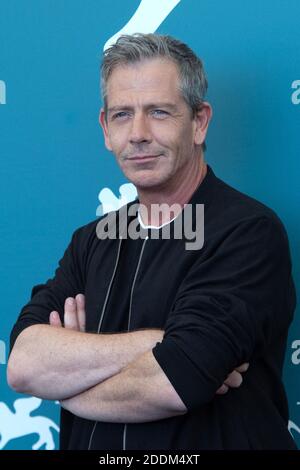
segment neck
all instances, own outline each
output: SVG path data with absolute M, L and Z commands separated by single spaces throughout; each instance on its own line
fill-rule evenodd
M 203 153 L 200 158 L 195 160 L 191 166 L 183 171 L 182 172 L 180 181 L 177 180 L 173 185 L 169 184 L 165 187 L 156 188 L 138 189 L 138 192 L 140 204 L 140 215 L 142 220 L 145 225 L 159 226 L 170 221 L 179 214 L 190 199 L 196 189 L 203 180 L 207 172 L 207 164 L 204 162 Z M 157 210 L 153 210 L 153 205 L 157 205 L 162 206 Z M 171 211 L 167 209 L 171 206 L 173 206 Z

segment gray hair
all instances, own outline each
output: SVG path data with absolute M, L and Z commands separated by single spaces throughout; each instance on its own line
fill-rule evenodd
M 188 46 L 180 41 L 168 35 L 150 34 L 137 33 L 132 35 L 121 35 L 116 42 L 104 51 L 101 69 L 101 84 L 102 96 L 105 114 L 107 113 L 107 82 L 112 72 L 117 66 L 137 63 L 144 60 L 162 57 L 173 61 L 178 66 L 180 81 L 180 89 L 182 96 L 192 112 L 193 117 L 200 108 L 208 88 L 208 84 L 202 62 Z M 203 151 L 207 147 L 203 143 Z

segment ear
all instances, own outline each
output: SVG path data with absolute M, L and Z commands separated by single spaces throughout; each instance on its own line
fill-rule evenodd
M 99 122 L 101 127 L 102 127 L 104 138 L 106 148 L 110 151 L 112 151 L 112 147 L 110 141 L 110 140 L 107 123 L 105 116 L 104 108 L 101 108 L 99 116 Z
M 203 102 L 200 109 L 197 112 L 194 118 L 195 126 L 195 130 L 194 141 L 195 145 L 202 145 L 205 140 L 210 120 L 212 116 L 212 109 L 211 105 L 207 102 Z

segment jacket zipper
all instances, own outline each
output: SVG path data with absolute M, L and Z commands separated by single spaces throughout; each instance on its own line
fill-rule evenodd
M 97 334 L 101 333 L 100 332 L 104 316 L 107 304 L 111 289 L 115 276 L 119 260 L 122 241 L 122 237 L 120 237 L 120 238 L 117 255 L 115 264 L 113 272 L 107 291 L 100 318 L 99 321 L 97 330 Z M 92 441 L 97 424 L 97 421 L 95 421 L 91 434 L 89 441 L 88 448 L 87 450 L 91 450 L 91 447 Z
M 141 262 L 146 242 L 148 240 L 148 236 L 147 236 L 144 241 L 141 250 L 139 258 L 134 277 L 131 289 L 130 298 L 129 312 L 128 321 L 128 325 L 127 330 L 129 333 L 130 327 L 131 315 L 132 305 L 133 293 L 137 277 Z M 123 437 L 123 450 L 126 450 L 126 445 L 127 427 L 127 423 L 124 424 Z

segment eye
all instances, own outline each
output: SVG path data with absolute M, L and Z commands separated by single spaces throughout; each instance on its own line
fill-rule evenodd
M 162 118 L 168 115 L 169 113 L 167 111 L 160 109 L 154 109 L 152 112 L 152 114 L 156 117 Z
M 112 116 L 113 121 L 114 120 L 118 120 L 126 118 L 129 114 L 129 113 L 125 111 L 121 111 L 116 113 Z

